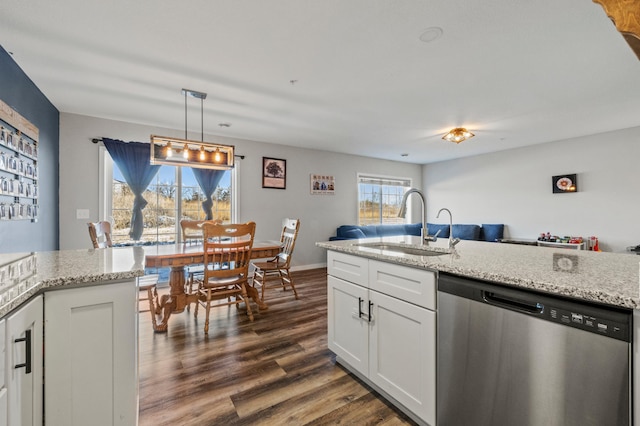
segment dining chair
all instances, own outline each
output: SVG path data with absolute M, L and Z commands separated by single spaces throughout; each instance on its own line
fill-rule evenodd
M 279 254 L 267 261 L 259 262 L 253 262 L 254 270 L 252 285 L 256 288 L 261 287 L 261 300 L 264 301 L 266 287 L 282 287 L 285 291 L 287 283 L 294 292 L 295 299 L 299 298 L 292 278 L 290 274 L 290 264 L 300 226 L 300 220 L 286 218 L 283 222 L 283 227 L 280 240 L 282 244 L 282 248 Z M 278 281 L 278 284 L 271 285 L 269 281 Z
M 182 240 L 185 245 L 197 243 L 201 243 L 203 240 L 203 231 L 202 224 L 207 223 L 221 224 L 223 222 L 218 219 L 208 221 L 204 220 L 200 220 L 182 219 L 180 223 L 182 234 Z M 187 278 L 185 282 L 185 293 L 191 294 L 193 291 L 193 286 L 202 282 L 204 273 L 204 264 L 195 264 L 185 267 Z
M 248 317 L 253 321 L 253 316 L 247 295 L 248 273 L 256 226 L 254 222 L 248 222 L 244 224 L 219 224 L 207 223 L 203 224 L 204 274 L 204 279 L 198 290 L 198 303 L 206 308 L 204 332 L 208 335 L 210 311 L 211 307 L 228 306 L 235 304 L 238 309 L 240 303 L 245 302 Z M 197 304 L 193 314 L 197 317 L 198 309 Z
M 90 238 L 94 249 L 103 248 L 112 247 L 111 232 L 111 226 L 110 222 L 106 221 L 99 221 L 95 223 L 87 222 Z
M 157 296 L 157 286 L 159 275 L 157 274 L 148 274 L 137 278 L 137 284 L 139 292 L 143 295 L 139 296 L 139 301 L 148 301 L 153 323 L 156 321 L 153 302 Z M 94 249 L 105 248 L 109 248 L 113 246 L 111 235 L 111 224 L 107 221 L 99 221 L 95 223 L 91 222 L 87 223 L 91 241 Z

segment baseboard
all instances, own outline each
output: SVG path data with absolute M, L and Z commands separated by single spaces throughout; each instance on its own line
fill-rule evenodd
M 291 266 L 291 271 L 296 272 L 294 271 L 299 271 L 313 269 L 324 268 L 328 267 L 326 262 L 324 263 L 314 264 Z

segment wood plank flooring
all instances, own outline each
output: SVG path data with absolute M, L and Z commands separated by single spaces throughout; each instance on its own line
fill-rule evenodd
M 140 362 L 140 425 L 323 425 L 334 424 L 357 425 L 415 425 L 413 421 L 395 409 L 376 393 L 335 362 L 335 356 L 327 349 L 326 268 L 292 273 L 300 299 L 295 301 L 291 290 L 268 289 L 266 299 L 270 309 L 254 314 L 255 321 L 251 323 L 245 313 L 233 307 L 212 308 L 209 335 L 204 335 L 204 310 L 200 309 L 197 320 L 187 311 L 171 316 L 167 333 L 153 333 L 150 312 L 140 312 Z

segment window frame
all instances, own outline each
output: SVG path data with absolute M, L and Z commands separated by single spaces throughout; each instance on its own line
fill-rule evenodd
M 114 165 L 112 159 L 102 143 L 99 147 L 99 202 L 98 211 L 100 220 L 107 220 L 112 223 L 115 221 L 112 215 L 113 203 L 113 171 Z M 236 162 L 234 168 L 230 170 L 231 174 L 230 178 L 231 192 L 231 218 L 232 222 L 236 223 L 239 216 L 239 197 L 237 193 L 239 186 L 239 162 Z M 171 166 L 176 168 L 176 175 L 175 179 L 176 191 L 176 207 L 177 217 L 182 217 L 182 173 L 178 168 L 179 166 Z M 180 243 L 182 239 L 179 220 L 175 222 L 176 243 Z M 153 181 L 150 185 L 154 185 Z
M 365 173 L 359 172 L 356 174 L 357 196 L 357 219 L 356 223 L 360 226 L 367 225 L 367 223 L 362 223 L 361 220 L 361 211 L 360 207 L 361 201 L 361 184 L 367 184 L 363 180 L 368 179 L 372 181 L 378 181 L 381 188 L 385 182 L 396 182 L 400 185 L 385 185 L 388 186 L 395 186 L 404 188 L 403 193 L 412 187 L 412 178 L 377 174 L 373 173 Z M 387 224 L 391 224 L 391 222 L 384 222 L 383 208 L 384 204 L 381 196 L 379 217 L 380 221 L 376 225 Z M 402 223 L 411 223 L 411 200 L 409 200 L 408 206 L 408 211 Z M 368 223 L 370 225 L 374 225 L 373 223 Z M 397 221 L 392 223 L 398 223 Z

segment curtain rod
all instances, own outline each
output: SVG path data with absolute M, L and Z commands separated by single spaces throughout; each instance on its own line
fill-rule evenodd
M 100 142 L 102 142 L 102 138 L 92 138 L 91 141 L 92 143 L 96 144 Z M 234 157 L 237 157 L 243 160 L 246 157 L 243 155 L 234 154 Z

